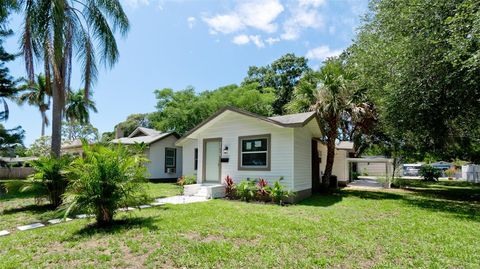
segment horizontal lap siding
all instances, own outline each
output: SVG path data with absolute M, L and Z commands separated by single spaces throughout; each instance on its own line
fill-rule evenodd
M 337 176 L 338 180 L 341 181 L 346 181 L 349 179 L 348 178 L 345 173 L 346 165 L 346 163 L 347 151 L 343 150 L 335 150 L 335 155 L 333 169 L 332 174 L 336 176 Z M 322 160 L 321 165 L 321 170 L 323 176 L 325 170 L 327 157 L 327 148 L 325 145 L 321 144 L 319 147 L 322 154 L 321 156 Z
M 149 157 L 150 161 L 147 165 L 148 171 L 150 174 L 150 178 L 154 179 L 165 178 L 179 178 L 182 174 L 182 147 L 176 147 L 175 144 L 177 138 L 173 136 L 168 137 L 163 139 L 150 145 L 149 148 Z M 176 173 L 165 173 L 165 147 L 172 148 L 176 148 Z
M 296 128 L 294 131 L 294 191 L 299 191 L 309 189 L 311 189 L 312 185 L 312 181 L 311 156 L 311 145 L 312 135 L 308 128 L 304 127 L 305 128 Z M 314 121 L 309 122 L 314 124 Z
M 183 142 L 182 147 L 182 154 L 183 160 L 182 175 L 188 176 L 189 175 L 195 175 L 198 173 L 197 172 L 194 168 L 194 151 L 197 146 L 197 140 L 191 139 L 186 140 L 188 141 Z
M 250 178 L 264 178 L 271 182 L 281 177 L 285 178 L 281 183 L 289 189 L 293 189 L 293 128 L 284 128 L 277 126 L 246 116 L 231 112 L 225 112 L 218 120 L 211 124 L 203 131 L 198 134 L 199 160 L 198 174 L 200 178 L 202 174 L 203 139 L 212 138 L 222 138 L 222 152 L 226 145 L 229 149 L 229 163 L 221 163 L 222 171 L 221 176 L 223 180 L 228 174 L 237 182 L 243 179 Z M 238 137 L 242 136 L 261 135 L 264 134 L 271 134 L 271 167 L 270 171 L 238 171 Z

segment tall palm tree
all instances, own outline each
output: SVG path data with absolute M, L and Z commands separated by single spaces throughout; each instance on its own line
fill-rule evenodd
M 332 174 L 335 154 L 335 143 L 339 135 L 339 130 L 343 119 L 351 118 L 350 112 L 353 106 L 354 94 L 357 88 L 353 80 L 353 76 L 346 71 L 340 58 L 334 57 L 326 60 L 320 70 L 316 72 L 314 71 L 309 72 L 303 77 L 294 91 L 294 97 L 291 103 L 286 106 L 288 110 L 294 112 L 316 111 L 321 121 L 321 126 L 325 141 L 327 145 L 327 157 L 325 170 L 321 185 L 324 190 L 328 189 L 330 185 L 330 178 Z
M 27 103 L 32 106 L 37 106 L 41 114 L 42 120 L 41 132 L 41 136 L 45 136 L 45 129 L 49 124 L 49 120 L 46 112 L 49 108 L 50 104 L 51 93 L 47 87 L 46 88 L 47 83 L 44 75 L 38 74 L 37 78 L 35 83 L 28 83 L 20 87 L 21 92 L 24 92 L 18 96 L 18 103 L 21 105 Z
M 85 90 L 81 89 L 75 92 L 73 91 L 69 91 L 67 98 L 65 109 L 65 116 L 68 121 L 75 121 L 81 124 L 85 124 L 89 123 L 89 111 L 91 110 L 97 113 L 97 109 L 95 103 L 91 98 L 91 91 L 88 97 L 86 97 Z
M 74 62 L 74 54 L 79 64 L 84 84 L 85 95 L 88 99 L 90 90 L 97 77 L 97 62 L 102 63 L 111 68 L 115 64 L 119 56 L 116 40 L 114 34 L 118 30 L 123 37 L 129 30 L 129 22 L 119 0 L 23 0 L 21 8 L 23 19 L 23 33 L 21 39 L 21 47 L 29 80 L 33 83 L 34 77 L 34 58 L 40 59 L 43 64 L 44 73 L 47 81 L 46 87 L 52 90 L 52 138 L 51 149 L 54 156 L 60 156 L 61 138 L 61 128 L 67 91 L 70 87 L 70 80 L 73 66 L 77 66 Z

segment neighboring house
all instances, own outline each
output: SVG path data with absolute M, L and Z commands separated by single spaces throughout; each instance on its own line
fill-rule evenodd
M 272 117 L 265 117 L 231 107 L 226 107 L 213 115 L 190 131 L 175 144 L 182 147 L 183 153 L 183 175 L 197 175 L 197 183 L 204 183 L 221 184 L 227 175 L 231 176 L 236 182 L 248 178 L 253 179 L 264 178 L 271 183 L 280 178 L 284 178 L 281 182 L 286 188 L 297 193 L 296 200 L 310 196 L 312 192 L 312 185 L 318 184 L 320 177 L 324 170 L 327 151 L 325 145 L 321 143 L 319 139 L 321 135 L 319 120 L 314 112 Z M 333 173 L 341 181 L 348 181 L 347 157 L 353 146 L 343 143 L 344 148 L 336 151 Z
M 81 140 L 80 139 L 76 139 L 72 141 L 67 141 L 62 144 L 61 149 L 62 154 L 81 155 L 82 155 L 83 151 L 83 145 Z
M 38 157 L 20 157 L 0 157 L 0 179 L 25 179 L 34 172 L 34 168 L 30 167 L 29 162 L 33 161 L 38 159 Z
M 168 179 L 178 179 L 182 174 L 182 152 L 181 148 L 175 145 L 179 137 L 175 132 L 162 132 L 152 129 L 142 127 L 138 127 L 127 137 L 118 138 L 111 141 L 113 143 L 118 143 L 127 145 L 142 144 L 148 145 L 145 154 L 149 161 L 146 165 L 148 170 L 150 179 L 159 179 L 163 180 Z

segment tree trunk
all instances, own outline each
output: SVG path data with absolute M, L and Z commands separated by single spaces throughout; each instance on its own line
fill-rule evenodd
M 46 115 L 45 110 L 41 110 L 42 123 L 41 130 L 41 135 L 42 137 L 45 136 L 46 119 Z
M 51 152 L 54 157 L 59 157 L 61 149 L 61 137 L 62 117 L 63 109 L 62 105 L 63 103 L 61 90 L 57 83 L 53 83 L 53 91 L 52 119 L 52 127 L 51 148 Z
M 335 154 L 335 139 L 336 141 L 338 135 L 337 126 L 337 121 L 332 119 L 329 123 L 329 130 L 327 134 L 327 155 L 326 166 L 324 175 L 322 179 L 322 190 L 325 191 L 329 189 L 330 185 L 330 178 L 332 174 L 333 167 Z

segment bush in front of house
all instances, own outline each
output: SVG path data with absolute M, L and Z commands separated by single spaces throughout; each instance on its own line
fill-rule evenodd
M 248 202 L 250 201 L 273 202 L 282 205 L 291 197 L 295 194 L 290 191 L 286 190 L 284 186 L 280 184 L 281 178 L 275 181 L 271 187 L 266 180 L 262 178 L 253 180 L 249 179 L 245 179 L 241 181 L 237 184 L 235 184 L 233 179 L 229 176 L 225 177 L 226 197 L 230 199 L 237 199 Z
M 442 173 L 440 170 L 430 165 L 422 165 L 419 171 L 419 175 L 423 178 L 424 181 L 438 181 L 438 180 Z
M 188 175 L 186 176 L 182 176 L 177 180 L 177 184 L 181 186 L 187 185 L 196 184 L 197 179 L 195 175 Z
M 145 175 L 147 171 L 144 164 L 147 160 L 141 152 L 137 151 L 133 151 L 122 145 L 109 146 L 95 145 L 89 145 L 84 143 L 83 148 L 84 152 L 84 156 L 73 161 L 70 169 L 69 178 L 70 181 L 64 197 L 64 203 L 67 208 L 65 215 L 67 216 L 72 210 L 80 210 L 85 213 L 95 215 L 96 221 L 98 226 L 106 226 L 112 224 L 114 216 L 118 208 L 126 207 L 129 205 L 137 205 L 144 202 L 146 195 L 141 183 L 146 181 Z
M 66 175 L 66 170 L 73 159 L 67 155 L 60 157 L 45 156 L 31 162 L 30 165 L 35 169 L 35 173 L 29 176 L 27 181 L 25 182 L 20 190 L 22 192 L 28 192 L 33 191 L 37 194 L 36 199 L 38 204 L 43 198 L 47 198 L 51 205 L 56 208 L 62 204 L 62 197 L 67 187 L 68 181 Z

